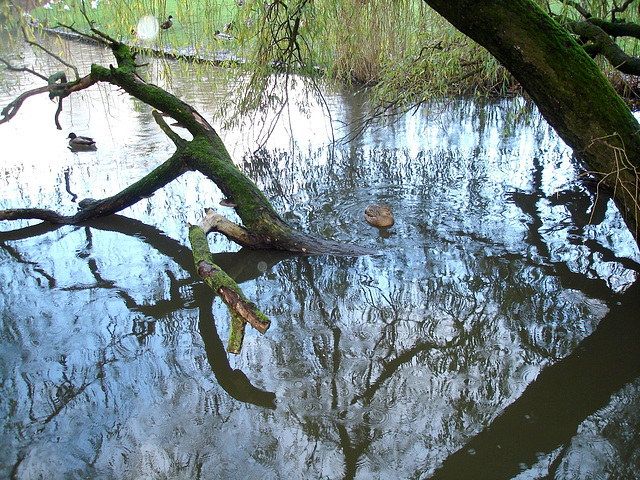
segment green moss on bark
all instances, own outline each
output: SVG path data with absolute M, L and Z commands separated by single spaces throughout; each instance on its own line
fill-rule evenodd
M 233 353 L 239 353 L 244 335 L 245 323 L 249 323 L 264 334 L 270 324 L 270 319 L 245 297 L 241 289 L 236 282 L 214 263 L 208 244 L 206 234 L 199 226 L 192 226 L 189 230 L 189 238 L 191 243 L 196 269 L 203 280 L 217 295 L 221 297 L 227 306 L 231 317 L 231 327 L 228 350 Z

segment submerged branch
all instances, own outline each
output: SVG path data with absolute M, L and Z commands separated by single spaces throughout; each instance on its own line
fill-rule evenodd
M 207 235 L 210 232 L 217 232 L 221 233 L 231 240 L 241 245 L 241 246 L 250 247 L 254 245 L 256 239 L 252 239 L 248 230 L 241 226 L 229 220 L 224 216 L 219 214 L 212 209 L 207 209 L 203 220 L 201 221 L 200 226 Z
M 229 353 L 239 353 L 244 335 L 244 327 L 247 322 L 261 333 L 265 333 L 270 324 L 270 320 L 259 310 L 257 306 L 246 298 L 237 283 L 215 264 L 207 242 L 206 232 L 200 226 L 190 226 L 189 236 L 193 252 L 194 262 L 198 273 L 207 285 L 223 300 L 231 315 L 231 328 L 228 347 Z
M 40 220 L 55 224 L 65 224 L 70 223 L 66 220 L 69 218 L 55 211 L 49 209 L 31 208 L 18 208 L 16 209 L 8 209 L 0 211 L 0 220 L 22 220 L 29 219 Z

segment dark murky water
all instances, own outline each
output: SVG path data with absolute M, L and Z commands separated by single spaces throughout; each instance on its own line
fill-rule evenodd
M 258 127 L 221 132 L 239 166 L 253 178 L 287 219 L 310 233 L 379 249 L 380 255 L 356 258 L 292 257 L 277 253 L 242 251 L 221 237 L 209 237 L 218 261 L 274 321 L 264 337 L 249 329 L 241 355 L 225 354 L 229 315 L 200 282 L 193 268 L 185 223 L 198 221 L 204 207 L 217 205 L 222 195 L 197 174 L 189 174 L 118 216 L 78 227 L 52 228 L 13 223 L 0 224 L 0 419 L 0 477 L 21 479 L 120 478 L 242 479 L 247 478 L 458 478 L 636 478 L 640 473 L 640 343 L 637 276 L 640 254 L 612 204 L 595 198 L 580 185 L 570 152 L 537 115 L 519 123 L 504 113 L 517 111 L 517 100 L 482 105 L 463 100 L 434 105 L 392 126 L 369 131 L 356 141 L 330 148 L 330 123 L 317 106 L 282 123 L 262 152 L 253 154 Z M 40 206 L 73 213 L 77 199 L 110 195 L 142 176 L 171 153 L 171 144 L 154 123 L 149 108 L 103 86 L 69 103 L 61 117 L 63 132 L 53 128 L 54 105 L 44 97 L 28 99 L 17 119 L 0 127 L 2 208 Z M 195 82 L 176 67 L 170 88 L 209 117 L 224 101 L 224 92 L 214 93 L 215 71 Z M 366 109 L 360 96 L 327 93 L 335 125 L 352 122 Z M 373 202 L 389 204 L 397 217 L 395 226 L 384 232 L 368 225 L 361 216 L 365 206 Z M 98 152 L 73 154 L 66 148 L 69 131 L 97 138 Z M 74 45 L 72 53 L 83 61 L 111 62 L 100 50 Z M 5 87 L 0 96 L 2 107 L 17 94 Z

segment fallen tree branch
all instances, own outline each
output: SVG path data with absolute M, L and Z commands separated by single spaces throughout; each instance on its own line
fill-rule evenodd
M 227 350 L 231 353 L 239 353 L 241 349 L 246 322 L 263 334 L 269 329 L 270 321 L 267 316 L 262 313 L 255 304 L 246 298 L 237 283 L 215 264 L 207 242 L 206 232 L 201 225 L 189 227 L 189 237 L 192 248 L 195 266 L 199 274 L 204 281 L 222 300 L 226 305 L 231 315 L 231 326 Z
M 158 125 L 161 129 L 177 147 L 185 146 L 186 141 L 172 130 L 169 125 L 165 122 L 161 113 L 156 110 L 152 110 L 152 115 L 154 119 Z
M 231 222 L 219 223 L 218 230 L 240 245 L 255 249 L 273 249 L 308 254 L 367 255 L 375 252 L 369 249 L 318 238 L 298 231 L 281 218 L 261 190 L 242 172 L 234 164 L 221 138 L 207 120 L 192 107 L 165 90 L 142 79 L 136 72 L 135 52 L 125 45 L 101 33 L 92 26 L 92 38 L 110 48 L 117 61 L 117 68 L 112 65 L 108 68 L 93 64 L 89 75 L 72 84 L 56 83 L 28 93 L 33 94 L 55 90 L 57 96 L 64 96 L 98 82 L 105 82 L 121 88 L 129 94 L 172 118 L 191 133 L 194 139 L 187 141 L 171 130 L 158 114 L 154 115 L 159 126 L 176 145 L 177 149 L 171 159 L 158 168 L 171 170 L 166 175 L 146 177 L 115 196 L 102 200 L 84 204 L 81 211 L 70 217 L 51 215 L 56 223 L 77 223 L 120 211 L 153 192 L 187 170 L 197 170 L 215 183 L 230 202 L 242 221 L 242 227 L 236 226 Z M 15 115 L 25 97 L 21 97 L 3 110 L 4 119 L 0 118 L 0 123 L 7 121 Z M 0 219 L 28 218 L 29 210 L 21 210 L 3 216 L 0 211 Z M 31 210 L 32 218 L 41 218 L 43 213 L 38 210 Z
M 32 208 L 24 208 L 0 210 L 0 220 L 37 219 L 60 225 L 72 225 L 81 223 L 92 219 L 114 214 L 136 203 L 142 199 L 151 196 L 156 191 L 172 181 L 189 169 L 183 162 L 180 149 L 172 157 L 139 180 L 113 196 L 100 200 L 87 198 L 79 202 L 80 211 L 73 215 L 63 215 L 50 209 Z

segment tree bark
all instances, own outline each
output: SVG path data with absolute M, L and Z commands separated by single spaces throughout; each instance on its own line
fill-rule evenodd
M 627 107 L 594 62 L 569 34 L 531 0 L 465 0 L 454 2 L 447 0 L 424 0 L 462 32 L 484 47 L 502 63 L 520 83 L 536 104 L 545 118 L 561 137 L 585 163 L 587 171 L 600 179 L 598 186 L 606 186 L 611 193 L 637 243 L 640 209 L 638 191 L 638 169 L 640 165 L 640 126 Z

